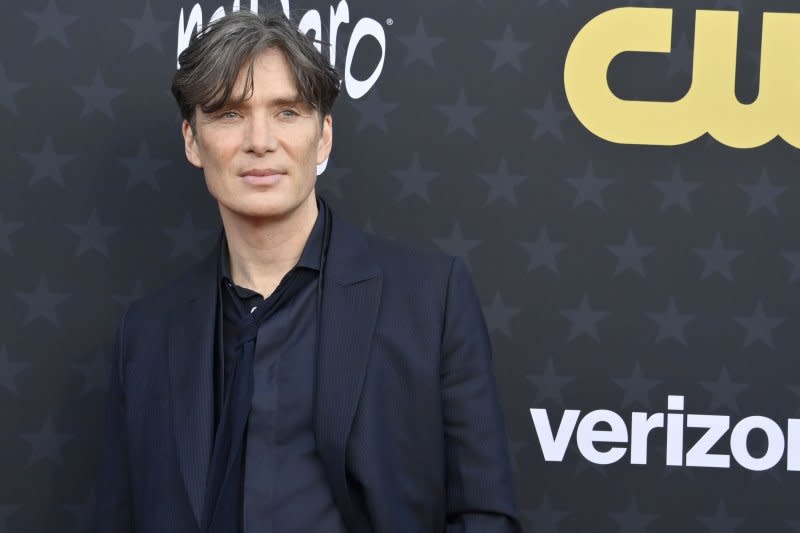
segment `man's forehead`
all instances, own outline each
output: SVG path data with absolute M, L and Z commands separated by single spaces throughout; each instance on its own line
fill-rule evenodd
M 237 76 L 237 83 L 251 74 L 267 75 L 268 77 L 284 78 L 296 86 L 297 81 L 290 62 L 285 53 L 280 49 L 273 46 L 260 50 L 254 51 L 252 55 L 241 64 Z
M 264 58 L 272 49 L 268 49 L 257 54 L 250 60 L 245 62 L 240 68 L 234 84 L 232 94 L 233 99 L 236 95 L 249 94 L 256 89 L 262 92 L 271 93 L 271 98 L 279 98 L 285 101 L 298 101 L 302 100 L 296 77 L 289 64 L 285 59 L 283 52 L 279 51 L 274 52 L 282 58 L 277 65 L 274 59 L 276 56 L 272 54 L 266 59 L 270 62 L 265 63 Z

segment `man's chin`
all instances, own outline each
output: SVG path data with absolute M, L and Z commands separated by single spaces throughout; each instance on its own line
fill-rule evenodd
M 230 202 L 220 201 L 220 197 L 217 198 L 221 214 L 223 218 L 247 220 L 252 222 L 259 221 L 265 222 L 282 220 L 304 211 L 303 206 L 316 206 L 313 188 L 307 196 L 301 199 L 293 194 L 280 194 L 284 191 L 273 190 L 271 194 L 256 194 L 240 193 L 232 196 L 236 200 Z
M 243 205 L 224 206 L 220 203 L 220 208 L 224 218 L 226 213 L 230 218 L 252 221 L 263 221 L 265 222 L 284 219 L 290 216 L 297 209 L 290 206 L 271 204 Z

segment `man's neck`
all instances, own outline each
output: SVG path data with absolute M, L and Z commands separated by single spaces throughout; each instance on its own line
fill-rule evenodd
M 228 245 L 232 281 L 237 285 L 254 290 L 266 297 L 272 293 L 286 273 L 297 263 L 312 230 L 318 214 L 315 195 L 312 193 L 307 200 L 292 212 L 279 219 L 267 219 L 251 217 L 244 217 L 219 206 Z

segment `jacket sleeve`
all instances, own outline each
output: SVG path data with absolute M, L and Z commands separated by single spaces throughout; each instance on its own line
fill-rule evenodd
M 124 365 L 124 357 L 125 315 L 123 315 L 117 334 L 109 384 L 105 440 L 101 452 L 100 473 L 96 490 L 97 500 L 93 530 L 97 533 L 129 533 L 133 531 L 131 515 L 131 495 L 129 481 L 129 463 L 126 439 L 125 404 L 123 379 Z
M 464 260 L 455 257 L 452 263 L 448 283 L 442 346 L 440 379 L 445 433 L 446 465 L 447 533 L 516 533 L 522 531 L 517 515 L 505 428 L 493 377 L 491 362 L 491 347 L 480 304 Z

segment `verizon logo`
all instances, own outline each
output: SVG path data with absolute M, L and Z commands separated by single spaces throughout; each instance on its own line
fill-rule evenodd
M 602 409 L 589 411 L 584 414 L 579 410 L 564 410 L 557 427 L 553 428 L 548 410 L 532 408 L 530 412 L 544 459 L 549 462 L 561 462 L 574 436 L 579 453 L 587 460 L 595 464 L 606 465 L 618 462 L 626 458 L 631 464 L 648 465 L 648 445 L 656 443 L 665 447 L 665 465 L 712 468 L 731 468 L 731 459 L 743 468 L 754 471 L 764 471 L 775 467 L 784 461 L 787 471 L 800 471 L 800 419 L 788 419 L 783 425 L 766 416 L 749 416 L 733 423 L 730 416 L 709 414 L 684 413 L 684 396 L 670 395 L 667 399 L 667 413 L 632 412 L 628 419 L 613 411 Z M 748 447 L 748 440 L 758 438 L 765 443 L 756 453 Z M 690 443 L 684 437 L 687 429 L 701 436 Z

